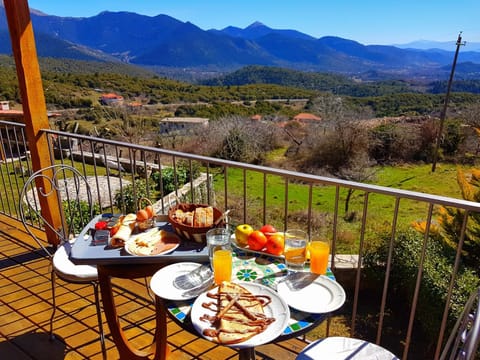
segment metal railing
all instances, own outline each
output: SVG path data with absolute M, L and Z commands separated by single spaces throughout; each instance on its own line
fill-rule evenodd
M 461 261 L 462 248 L 469 215 L 480 212 L 480 204 L 452 198 L 301 173 L 202 156 L 51 130 L 45 130 L 49 139 L 51 161 L 73 164 L 92 180 L 92 191 L 103 211 L 119 211 L 118 198 L 134 196 L 145 190 L 146 196 L 155 201 L 157 213 L 166 213 L 170 202 L 162 177 L 171 169 L 174 200 L 208 203 L 224 211 L 230 209 L 230 225 L 249 223 L 255 227 L 270 222 L 280 230 L 304 226 L 311 238 L 324 237 L 331 241 L 331 268 L 345 286 L 350 288 L 347 313 L 349 317 L 348 326 L 351 336 L 358 336 L 359 305 L 370 301 L 368 291 L 362 292 L 366 285 L 365 257 L 371 247 L 382 238 L 387 238 L 386 254 L 381 267 L 384 271 L 380 288 L 375 289 L 381 296 L 372 321 L 377 324 L 376 337 L 368 340 L 384 344 L 385 318 L 390 312 L 392 260 L 398 234 L 409 230 L 413 221 L 420 220 L 426 224 L 417 264 L 417 273 L 408 303 L 408 324 L 401 331 L 400 347 L 392 350 L 403 352 L 402 359 L 415 358 L 410 349 L 416 327 L 427 245 L 431 236 L 430 231 L 441 207 L 462 210 L 463 221 L 447 290 L 445 295 L 444 309 L 433 356 L 438 358 L 448 326 L 449 308 Z M 31 169 L 22 123 L 0 122 L 1 159 L 0 178 L 0 215 L 15 217 L 19 191 Z M 191 181 L 185 186 L 180 177 L 184 172 L 204 176 L 201 187 Z M 344 254 L 352 255 L 353 263 L 345 264 Z M 141 181 L 148 181 L 150 185 L 143 190 Z M 345 211 L 347 198 L 349 211 Z M 331 325 L 327 325 L 327 336 Z

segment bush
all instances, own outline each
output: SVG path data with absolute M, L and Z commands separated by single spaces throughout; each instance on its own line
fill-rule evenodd
M 71 224 L 73 232 L 78 235 L 82 231 L 84 227 L 91 219 L 91 215 L 95 216 L 101 213 L 101 209 L 98 203 L 93 204 L 93 214 L 90 213 L 90 209 L 89 205 L 87 201 L 79 201 L 72 200 L 68 201 L 63 201 L 62 204 L 67 224 Z
M 163 189 L 163 194 L 167 194 L 174 191 L 178 187 L 182 186 L 187 183 L 199 176 L 200 172 L 198 166 L 193 166 L 190 168 L 187 163 L 181 162 L 177 166 L 175 172 L 173 167 L 163 168 L 161 174 L 161 179 L 160 176 L 160 172 L 156 172 L 151 175 L 151 178 L 155 184 L 155 190 L 159 191 Z
M 427 337 L 434 343 L 437 339 L 451 276 L 453 272 L 454 250 L 444 247 L 441 242 L 434 238 L 429 238 L 426 248 L 424 267 L 416 314 L 416 318 Z M 396 298 L 405 299 L 405 303 L 410 303 L 412 298 L 416 283 L 420 258 L 424 239 L 423 235 L 416 231 L 410 230 L 397 235 L 394 246 L 390 279 L 390 291 L 389 298 Z M 474 271 L 461 265 L 458 272 L 452 295 L 448 321 L 451 326 L 460 314 L 469 296 L 479 284 L 479 280 Z M 364 263 L 367 276 L 371 279 L 383 282 L 388 251 L 388 245 L 390 241 L 390 235 L 384 235 L 377 247 L 366 252 Z
M 135 213 L 137 210 L 137 203 L 139 198 L 146 197 L 149 192 L 147 190 L 147 186 L 150 187 L 149 183 L 148 186 L 146 181 L 142 179 L 143 180 L 135 180 L 135 182 L 124 187 L 122 191 L 118 191 L 115 195 L 114 200 L 114 204 L 123 214 L 130 213 Z

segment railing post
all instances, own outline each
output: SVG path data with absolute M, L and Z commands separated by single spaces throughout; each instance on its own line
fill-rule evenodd
M 18 80 L 22 101 L 26 136 L 31 156 L 33 171 L 52 165 L 49 150 L 47 134 L 43 133 L 40 129 L 48 129 L 49 125 L 41 77 L 31 19 L 27 0 L 4 0 L 5 11 L 8 23 L 13 53 L 15 61 Z M 48 200 L 42 200 L 41 205 L 43 216 L 57 228 L 62 227 L 62 222 L 56 199 L 52 198 Z M 47 238 L 54 243 L 59 241 L 53 233 L 47 229 Z M 37 182 L 37 187 L 43 185 Z

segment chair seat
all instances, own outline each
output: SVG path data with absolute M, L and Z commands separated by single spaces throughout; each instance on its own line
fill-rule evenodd
M 400 359 L 387 350 L 377 345 L 363 340 L 344 337 L 329 337 L 318 340 L 312 343 L 299 353 L 297 357 L 298 360 L 328 359 L 329 360 L 353 359 L 358 360 L 364 359 L 375 360 L 389 360 Z
M 76 265 L 70 260 L 69 256 L 71 249 L 71 244 L 68 242 L 58 247 L 53 257 L 53 267 L 55 271 L 59 277 L 66 281 L 75 282 L 87 282 L 94 281 L 98 279 L 98 274 L 96 266 L 86 265 Z

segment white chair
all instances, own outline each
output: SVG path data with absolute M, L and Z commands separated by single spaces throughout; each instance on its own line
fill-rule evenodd
M 44 251 L 51 260 L 52 313 L 50 319 L 50 337 L 54 340 L 53 325 L 56 309 L 55 285 L 57 276 L 66 282 L 78 284 L 89 284 L 93 286 L 101 346 L 103 358 L 106 358 L 106 352 L 100 307 L 98 275 L 96 266 L 77 265 L 70 261 L 69 257 L 71 246 L 75 240 L 74 236 L 93 218 L 93 202 L 90 187 L 86 178 L 77 170 L 73 167 L 68 165 L 53 165 L 37 171 L 29 177 L 22 188 L 19 204 L 19 213 L 23 224 L 26 230 Z M 43 217 L 40 208 L 40 198 L 55 198 L 59 199 L 57 205 L 61 210 L 64 227 L 56 228 Z M 43 239 L 39 238 L 40 231 L 48 228 L 54 233 L 59 242 L 58 246 L 48 246 Z
M 345 337 L 327 337 L 313 342 L 300 352 L 297 357 L 298 360 L 312 360 L 317 359 L 340 360 L 357 360 L 364 359 L 391 360 L 399 358 L 387 350 L 370 342 L 358 339 Z M 462 313 L 452 330 L 440 356 L 440 360 L 472 360 L 476 358 L 480 340 L 480 288 L 478 288 L 470 297 L 466 304 Z

